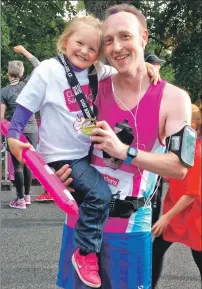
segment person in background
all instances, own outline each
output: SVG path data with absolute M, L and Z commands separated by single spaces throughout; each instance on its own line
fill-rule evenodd
M 16 60 L 8 62 L 8 77 L 10 84 L 7 86 L 1 89 L 1 117 L 3 120 L 6 111 L 8 114 L 7 120 L 10 121 L 13 115 L 17 105 L 16 100 L 18 96 L 29 80 L 29 76 L 22 80 L 24 73 L 24 66 L 22 61 L 17 61 Z M 14 168 L 14 180 L 16 189 L 16 193 L 17 197 L 12 201 L 9 204 L 10 207 L 20 209 L 26 209 L 26 206 L 31 204 L 30 191 L 32 180 L 32 176 L 31 171 L 26 167 L 28 166 L 21 164 L 11 153 L 11 156 Z M 38 136 L 38 130 L 35 116 L 36 115 L 32 114 L 23 132 L 25 136 L 34 147 L 36 148 Z M 38 65 L 39 61 L 29 52 L 22 46 L 20 45 L 13 48 L 15 52 L 23 54 L 30 62 L 34 67 Z
M 198 138 L 197 140 L 195 154 L 195 162 L 194 167 L 189 170 L 186 176 L 183 180 L 178 180 L 170 179 L 169 184 L 169 188 L 164 201 L 163 208 L 163 213 L 159 220 L 152 227 L 153 236 L 155 237 L 153 244 L 153 253 L 152 276 L 152 289 L 155 289 L 161 273 L 162 269 L 164 255 L 169 247 L 175 242 L 184 244 L 191 249 L 193 258 L 199 270 L 201 278 L 202 280 L 202 219 L 201 215 L 202 211 L 201 192 L 201 180 L 202 176 L 201 163 L 201 149 L 202 141 Z M 201 117 L 200 110 L 196 105 L 192 105 L 192 126 L 197 132 L 198 136 L 200 135 Z
M 144 55 L 144 57 L 145 61 L 155 66 L 158 70 L 159 72 L 161 67 L 166 61 L 161 59 L 159 59 L 156 55 L 149 53 L 145 52 Z

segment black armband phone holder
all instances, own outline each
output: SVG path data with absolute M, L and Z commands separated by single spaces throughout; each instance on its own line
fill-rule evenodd
M 166 145 L 168 150 L 171 151 L 177 155 L 181 162 L 181 163 L 187 167 L 193 167 L 194 165 L 194 160 L 195 150 L 197 135 L 196 131 L 193 129 L 188 125 L 186 125 L 178 132 L 166 138 Z

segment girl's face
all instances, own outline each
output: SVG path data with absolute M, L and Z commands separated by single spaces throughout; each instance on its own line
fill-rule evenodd
M 98 56 L 100 48 L 101 43 L 100 42 L 100 36 L 98 31 L 96 28 L 86 24 L 82 24 L 67 40 L 65 44 L 66 49 L 65 47 L 66 52 L 65 54 L 71 63 L 75 66 L 81 69 L 85 69 L 91 66 L 96 60 Z

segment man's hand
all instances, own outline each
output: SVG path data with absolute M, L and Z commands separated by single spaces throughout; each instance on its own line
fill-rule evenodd
M 121 160 L 125 160 L 127 153 L 128 146 L 122 143 L 111 128 L 110 127 L 106 121 L 100 121 L 96 123 L 96 128 L 92 130 L 92 133 L 91 138 L 92 142 L 98 143 L 99 144 L 94 144 L 95 149 L 96 148 L 104 151 L 114 158 L 117 158 Z
M 57 176 L 61 181 L 67 188 L 70 192 L 74 192 L 76 191 L 72 188 L 67 186 L 69 186 L 72 183 L 73 179 L 68 176 L 70 175 L 72 170 L 72 169 L 68 167 L 70 166 L 67 164 L 65 165 L 57 171 L 55 173 Z

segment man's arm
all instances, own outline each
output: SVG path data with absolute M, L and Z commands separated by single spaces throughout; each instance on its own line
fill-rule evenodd
M 165 124 L 160 121 L 160 136 L 163 142 L 167 136 L 168 137 L 179 131 L 186 125 L 190 125 L 191 121 L 191 103 L 189 95 L 184 91 L 172 85 L 168 84 L 165 88 L 161 106 L 161 115 L 165 120 Z M 187 168 L 181 163 L 178 157 L 174 153 L 170 152 L 166 154 L 157 154 L 145 152 L 140 150 L 137 156 L 133 161 L 134 165 L 153 172 L 165 177 L 180 179 L 183 179 L 187 172 Z
M 14 49 L 14 50 L 16 53 L 24 55 L 31 64 L 35 67 L 37 67 L 40 63 L 40 61 L 33 55 L 28 51 L 21 45 L 17 45 L 19 46 L 15 46 Z
M 160 134 L 165 140 L 165 137 L 173 134 L 180 130 L 186 124 L 190 124 L 191 116 L 191 102 L 189 97 L 187 93 L 176 87 L 169 85 L 165 92 L 164 98 L 165 98 L 163 105 L 162 114 L 165 120 L 162 126 Z M 166 154 L 159 154 L 138 150 L 138 156 L 132 160 L 132 164 L 137 167 L 153 172 L 161 176 L 170 178 L 183 179 L 187 172 L 187 168 L 181 163 L 178 157 L 174 153 L 170 152 Z M 97 122 L 96 127 L 92 132 L 92 141 L 98 143 L 93 146 L 98 149 L 103 150 L 113 157 L 123 160 L 125 160 L 127 155 L 128 145 L 123 144 L 118 138 L 113 131 L 105 121 L 100 121 L 102 122 Z M 170 96 L 170 100 L 168 99 Z

